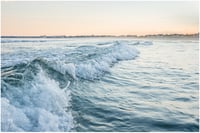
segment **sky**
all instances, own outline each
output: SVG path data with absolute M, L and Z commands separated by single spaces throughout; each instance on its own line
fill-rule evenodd
M 26 1 L 1 1 L 1 35 L 28 35 L 32 36 L 37 35 L 136 35 L 159 34 L 171 34 L 175 33 L 186 34 L 197 33 L 199 29 L 198 25 L 199 15 L 198 7 L 199 5 L 198 1 L 108 1 L 100 1 L 73 1 L 75 2 L 67 1 L 34 1 L 30 2 Z

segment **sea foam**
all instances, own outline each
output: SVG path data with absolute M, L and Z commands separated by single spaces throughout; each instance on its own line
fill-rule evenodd
M 41 51 L 34 55 L 28 56 L 24 55 L 19 55 L 20 57 L 26 57 L 24 61 L 23 58 L 18 62 L 12 59 L 16 59 L 15 54 L 6 56 L 8 57 L 10 66 L 6 64 L 3 69 L 2 86 L 2 98 L 1 96 L 2 107 L 1 114 L 2 118 L 1 125 L 2 131 L 70 131 L 74 128 L 74 123 L 71 111 L 70 110 L 70 86 L 73 85 L 74 80 L 84 79 L 85 80 L 93 80 L 101 78 L 105 73 L 109 73 L 112 66 L 119 61 L 134 59 L 140 53 L 133 46 L 125 44 L 127 42 L 119 42 L 117 41 L 112 44 L 102 46 L 84 46 L 78 47 L 72 50 L 71 54 L 65 54 L 64 50 L 59 52 L 53 53 L 51 51 L 41 52 Z
M 6 89 L 2 95 L 1 102 L 2 102 L 1 115 L 2 119 L 1 124 L 2 131 L 70 131 L 71 128 L 73 128 L 73 118 L 70 110 L 68 110 L 70 98 L 70 90 L 65 90 L 65 91 L 61 89 L 56 81 L 49 78 L 46 75 L 41 69 L 40 71 L 36 76 L 33 81 L 25 83 L 22 87 L 16 87 L 9 85 L 5 85 Z
M 92 80 L 98 78 L 103 74 L 110 71 L 110 67 L 115 63 L 122 60 L 128 60 L 133 59 L 140 53 L 135 48 L 125 44 L 116 42 L 117 43 L 109 47 L 107 47 L 103 49 L 101 49 L 99 53 L 96 53 L 94 58 L 87 60 L 84 62 L 77 64 L 76 65 L 76 75 L 81 78 L 86 79 Z

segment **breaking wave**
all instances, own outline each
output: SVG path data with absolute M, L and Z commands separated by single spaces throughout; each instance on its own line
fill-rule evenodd
M 29 61 L 18 63 L 11 66 L 3 66 L 1 76 L 1 101 L 2 105 L 1 122 L 2 131 L 70 131 L 74 128 L 74 123 L 70 107 L 71 94 L 70 91 L 71 86 L 80 79 L 89 80 L 93 80 L 101 78 L 105 73 L 109 73 L 112 66 L 116 63 L 123 60 L 130 60 L 135 58 L 139 53 L 134 47 L 120 42 L 116 42 L 115 44 L 104 47 L 88 46 L 83 46 L 79 47 L 72 51 L 72 55 L 67 54 L 66 58 L 59 59 L 60 55 L 56 55 L 56 60 L 51 56 L 47 56 L 50 58 L 38 57 L 34 59 L 29 58 Z M 70 56 L 76 60 L 68 60 Z
M 27 80 L 31 77 L 25 77 L 21 79 L 21 84 L 20 84 L 19 77 L 10 79 L 12 75 L 10 74 L 3 77 L 2 86 L 2 93 L 1 104 L 2 102 L 1 117 L 2 120 L 1 125 L 2 131 L 69 131 L 73 126 L 73 118 L 71 112 L 68 108 L 70 99 L 70 91 L 66 88 L 61 89 L 58 82 L 48 77 L 46 73 L 42 69 L 38 69 L 38 72 L 32 80 Z
M 87 55 L 90 57 L 89 60 L 84 61 L 76 65 L 76 75 L 81 78 L 90 80 L 97 79 L 103 75 L 105 73 L 110 71 L 110 67 L 115 63 L 122 60 L 128 60 L 133 59 L 140 53 L 136 49 L 125 44 L 123 44 L 117 43 L 117 44 L 101 50 L 100 52 L 96 51 L 97 52 Z

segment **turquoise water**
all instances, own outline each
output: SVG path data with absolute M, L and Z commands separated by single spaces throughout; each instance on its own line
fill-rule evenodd
M 199 84 L 198 40 L 170 40 L 148 39 L 144 40 L 140 39 L 122 38 L 82 38 L 60 39 L 12 39 L 3 39 L 1 53 L 1 90 L 2 116 L 1 123 L 2 131 L 199 131 L 199 116 L 198 112 L 199 108 L 199 98 L 198 94 Z

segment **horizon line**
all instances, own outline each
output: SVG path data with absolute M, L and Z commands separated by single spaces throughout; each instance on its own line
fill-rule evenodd
M 183 36 L 190 36 L 199 35 L 199 32 L 195 32 L 197 33 L 184 33 L 186 34 L 178 33 L 170 33 L 172 34 L 167 33 L 151 34 L 140 35 L 130 34 L 115 35 L 107 34 L 109 35 L 100 34 L 102 35 L 95 34 L 79 35 L 1 35 L 1 39 L 3 36 L 3 38 L 10 37 L 42 37 L 40 38 L 44 37 L 42 38 L 49 37 L 143 37 L 158 36 L 176 36 L 174 35 Z

